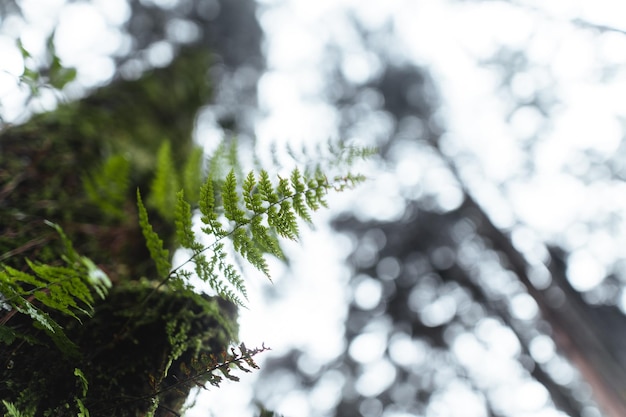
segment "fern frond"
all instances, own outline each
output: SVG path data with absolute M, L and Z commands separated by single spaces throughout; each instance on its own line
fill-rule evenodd
M 329 190 L 332 186 L 328 181 L 326 176 L 320 169 L 316 169 L 311 188 L 315 190 L 314 198 L 318 205 L 323 207 L 328 208 L 328 205 L 325 198 Z
M 215 240 L 208 246 L 202 246 L 192 228 L 192 215 L 190 201 L 185 199 L 186 188 L 176 193 L 173 214 L 177 237 L 181 246 L 191 250 L 192 254 L 188 260 L 172 271 L 165 270 L 170 264 L 165 262 L 168 253 L 162 249 L 162 243 L 150 226 L 138 193 L 141 228 L 146 237 L 151 255 L 160 264 L 159 273 L 164 279 L 159 286 L 168 281 L 173 288 L 185 288 L 184 284 L 190 277 L 191 271 L 181 269 L 186 264 L 193 263 L 196 275 L 221 296 L 243 306 L 240 295 L 247 299 L 246 289 L 238 268 L 228 261 L 224 244 L 227 240 L 231 242 L 233 252 L 269 277 L 269 267 L 266 257 L 269 253 L 280 258 L 284 257 L 279 244 L 279 237 L 296 241 L 300 235 L 299 220 L 312 224 L 311 212 L 327 205 L 325 198 L 330 190 L 341 191 L 361 181 L 362 177 L 350 173 L 334 177 L 331 183 L 319 165 L 312 173 L 295 168 L 284 178 L 279 175 L 273 181 L 266 170 L 261 169 L 256 175 L 252 170 L 244 177 L 237 159 L 237 146 L 234 140 L 229 147 L 222 142 L 208 162 L 209 172 L 198 193 L 198 205 L 203 225 L 200 230 Z M 336 152 L 347 154 L 350 160 L 367 152 L 340 149 Z M 164 148 L 162 158 L 167 160 L 168 148 Z M 295 151 L 291 150 L 291 155 L 296 158 Z
M 299 236 L 299 229 L 296 216 L 291 204 L 287 199 L 281 202 L 279 210 L 277 220 L 273 223 L 276 225 L 277 231 L 280 235 L 291 240 L 297 240 Z
M 262 272 L 268 277 L 270 276 L 269 267 L 265 259 L 264 254 L 259 245 L 255 244 L 252 238 L 248 235 L 248 231 L 242 227 L 235 229 L 232 237 L 233 241 L 234 249 L 246 259 L 247 259 L 250 264 Z
M 312 225 L 312 219 L 305 203 L 305 198 L 306 186 L 300 172 L 297 168 L 293 170 L 291 177 L 291 184 L 293 188 L 293 207 L 297 215 L 308 223 Z
M 222 197 L 224 209 L 224 213 L 227 219 L 239 223 L 246 223 L 247 221 L 244 213 L 239 206 L 239 196 L 237 188 L 237 182 L 234 170 L 231 170 L 226 177 L 223 185 L 222 186 Z
M 33 413 L 29 413 L 27 414 L 21 411 L 12 403 L 8 401 L 4 400 L 2 400 L 2 402 L 7 411 L 6 417 L 33 417 L 31 416 L 35 414 Z
M 226 279 L 235 289 L 238 293 L 242 294 L 245 299 L 248 300 L 247 290 L 244 281 L 242 277 L 232 264 L 222 263 L 220 269 L 224 275 Z M 223 293 L 227 295 L 226 299 L 229 299 L 242 307 L 246 305 L 231 291 L 223 287 Z
M 213 249 L 213 255 L 207 264 L 209 268 L 201 269 L 197 268 L 196 270 L 200 276 L 205 275 L 204 280 L 208 282 L 213 289 L 222 297 L 240 306 L 244 306 L 243 301 L 225 284 L 224 280 L 219 277 L 216 272 L 221 272 L 224 279 L 234 287 L 243 297 L 247 299 L 247 291 L 244 283 L 241 277 L 231 264 L 225 261 L 226 255 L 223 243 L 217 243 Z
M 191 206 L 185 199 L 185 192 L 182 190 L 177 193 L 177 202 L 174 217 L 175 219 L 176 233 L 179 244 L 183 247 L 197 251 L 202 250 L 203 246 L 196 240 L 195 234 L 192 229 L 192 219 Z
M 63 354 L 71 358 L 79 358 L 79 353 L 78 348 L 65 334 L 62 327 L 50 317 L 48 313 L 42 311 L 29 302 L 23 299 L 18 299 L 21 301 L 13 306 L 20 313 L 28 315 L 33 321 L 34 326 L 43 330 L 48 335 Z
M 231 142 L 222 141 L 213 153 L 208 162 L 208 168 L 209 176 L 215 180 L 225 177 L 230 169 L 236 169 L 235 173 L 237 177 L 241 177 L 241 167 L 238 160 L 238 141 L 234 138 L 229 141 Z
M 255 176 L 254 171 L 250 171 L 247 176 L 244 182 L 242 187 L 243 191 L 243 196 L 246 208 L 250 211 L 256 214 L 263 212 L 263 200 L 260 193 L 257 189 L 257 184 Z
M 60 325 L 53 320 L 43 308 L 80 320 L 80 315 L 90 315 L 93 309 L 94 299 L 92 289 L 103 298 L 111 284 L 107 276 L 88 259 L 75 252 L 71 243 L 61 228 L 53 223 L 45 222 L 57 230 L 65 246 L 65 253 L 61 256 L 67 266 L 54 266 L 28 260 L 26 262 L 32 273 L 21 271 L 6 265 L 0 267 L 0 292 L 3 296 L 3 303 L 7 304 L 15 311 L 28 316 L 33 320 L 35 326 L 45 331 L 56 345 L 64 354 L 74 357 L 78 355 L 77 347 L 68 339 Z M 2 331 L 1 341 L 9 343 L 19 335 L 13 331 Z
M 151 399 L 154 403 L 159 401 L 159 397 L 168 392 L 173 391 L 179 391 L 184 392 L 190 388 L 197 387 L 207 389 L 206 382 L 218 388 L 225 379 L 235 381 L 239 381 L 239 377 L 233 373 L 235 369 L 247 373 L 251 372 L 252 369 L 260 369 L 253 357 L 270 349 L 263 345 L 261 348 L 249 349 L 242 344 L 237 348 L 232 348 L 221 352 L 218 354 L 201 354 L 199 358 L 192 358 L 189 364 L 181 363 L 181 369 L 182 375 L 169 385 L 163 386 L 162 378 L 160 382 L 152 375 L 150 379 L 154 382 L 153 386 L 154 392 L 148 396 L 143 397 L 140 399 Z
M 78 305 L 77 300 L 83 303 L 91 309 L 94 301 L 89 287 L 85 284 L 84 279 L 80 272 L 72 268 L 53 266 L 35 263 L 27 259 L 26 261 L 30 268 L 45 284 L 34 292 L 34 297 L 44 305 L 60 312 L 78 319 L 78 317 L 73 310 L 88 315 L 88 311 Z
M 279 242 L 274 233 L 267 227 L 262 224 L 263 216 L 258 215 L 253 217 L 250 226 L 250 231 L 252 235 L 252 238 L 256 245 L 258 245 L 262 252 L 269 253 L 283 260 L 284 255 L 280 247 Z
M 87 393 L 88 389 L 88 381 L 85 375 L 82 371 L 81 369 L 77 368 L 74 369 L 74 374 L 77 378 L 77 382 L 78 381 L 81 388 L 82 394 L 84 397 Z
M 357 185 L 365 181 L 366 177 L 361 174 L 354 174 L 350 172 L 343 176 L 335 176 L 334 181 L 333 187 L 336 191 L 341 192 L 347 189 L 352 189 Z
M 127 196 L 130 185 L 130 162 L 122 155 L 113 155 L 104 162 L 103 166 L 98 168 L 94 173 L 87 177 L 83 178 L 83 187 L 89 200 L 96 205 L 106 214 L 116 218 L 120 218 L 124 215 L 123 204 Z
M 188 201 L 192 204 L 195 204 L 199 198 L 199 191 L 202 184 L 202 166 L 203 150 L 199 147 L 194 147 L 191 152 L 182 170 L 182 186 Z
M 202 215 L 201 220 L 207 227 L 202 228 L 203 232 L 209 235 L 213 235 L 217 237 L 222 237 L 226 235 L 226 231 L 222 227 L 222 225 L 218 218 L 218 215 L 216 211 L 216 201 L 213 180 L 210 176 L 202 186 L 200 190 L 199 208 Z
M 333 142 L 330 139 L 327 143 L 328 150 L 331 156 L 332 154 L 331 164 L 338 167 L 352 166 L 356 160 L 366 160 L 378 154 L 379 150 L 374 147 L 362 147 L 349 145 L 344 141 Z
M 237 305 L 244 306 L 243 301 L 230 289 L 226 283 L 229 283 L 236 290 L 247 299 L 247 292 L 242 278 L 232 266 L 225 261 L 226 256 L 223 243 L 217 242 L 211 247 L 213 253 L 209 261 L 203 252 L 209 248 L 194 249 L 192 257 L 187 261 L 194 263 L 196 275 L 203 281 L 208 283 L 211 288 L 221 297 L 232 302 Z M 180 278 L 189 278 L 189 276 L 179 268 L 173 272 Z M 218 275 L 220 272 L 223 276 Z
M 179 184 L 178 175 L 173 162 L 170 141 L 163 141 L 158 151 L 156 165 L 156 172 L 150 190 L 150 195 L 149 204 L 164 218 L 170 220 L 173 218 L 174 209 L 176 202 L 176 192 L 180 189 Z
M 278 176 L 279 181 L 277 186 L 276 188 L 279 196 L 284 200 L 292 196 L 292 193 L 290 187 L 289 180 L 285 178 Z
M 261 170 L 259 177 L 259 192 L 263 200 L 267 202 L 270 206 L 276 204 L 279 200 L 279 198 L 274 191 L 274 187 L 270 179 L 267 171 Z
M 27 299 L 22 297 L 18 292 L 9 292 L 8 294 L 13 298 L 10 304 L 14 310 L 22 314 L 29 316 L 33 321 L 34 326 L 44 330 L 63 354 L 74 358 L 78 357 L 78 350 L 75 344 L 69 340 L 63 331 L 62 327 L 55 322 L 47 313 L 38 308 Z M 12 343 L 19 334 L 11 329 L 5 330 L 4 326 L 1 326 L 2 330 L 2 337 L 0 337 L 0 341 L 8 344 Z M 2 287 L 3 294 L 7 287 Z M 0 273 L 0 276 L 5 274 Z
M 154 231 L 152 226 L 149 221 L 147 211 L 142 201 L 140 191 L 137 189 L 137 201 L 139 224 L 152 260 L 154 261 L 157 269 L 157 273 L 162 277 L 168 277 L 171 269 L 171 263 L 169 257 L 169 251 L 163 247 L 163 241 L 159 238 L 158 234 Z

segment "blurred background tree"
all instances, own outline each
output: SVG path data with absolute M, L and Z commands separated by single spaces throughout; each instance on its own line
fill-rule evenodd
M 305 392 L 299 405 L 310 404 L 304 415 L 421 416 L 516 416 L 521 415 L 620 416 L 626 413 L 623 298 L 624 284 L 623 254 L 611 256 L 624 240 L 624 206 L 608 198 L 594 215 L 567 204 L 571 192 L 554 183 L 546 191 L 562 199 L 563 228 L 534 228 L 523 212 L 530 205 L 546 219 L 552 211 L 550 200 L 510 201 L 516 186 L 542 181 L 554 172 L 575 177 L 583 192 L 593 196 L 595 187 L 606 187 L 608 193 L 623 193 L 623 130 L 619 117 L 606 116 L 607 126 L 621 125 L 610 151 L 595 150 L 592 127 L 562 139 L 562 159 L 557 158 L 546 172 L 551 135 L 559 134 L 558 115 L 583 98 L 568 96 L 559 83 L 559 73 L 546 62 L 535 63 L 539 43 L 549 43 L 541 25 L 566 27 L 554 44 L 555 60 L 576 38 L 600 45 L 609 38 L 625 50 L 622 30 L 519 6 L 512 2 L 447 2 L 433 25 L 444 27 L 429 37 L 434 55 L 445 55 L 446 40 L 437 40 L 451 30 L 472 37 L 463 30 L 488 23 L 462 26 L 459 19 L 479 18 L 481 7 L 502 31 L 499 36 L 523 39 L 516 48 L 495 37 L 492 55 L 482 57 L 471 49 L 485 52 L 469 41 L 462 46 L 483 72 L 491 74 L 503 120 L 490 128 L 496 132 L 473 146 L 471 138 L 479 133 L 455 131 L 450 106 L 439 90 L 453 88 L 427 66 L 416 65 L 401 30 L 426 24 L 429 6 L 401 7 L 385 15 L 383 7 L 371 7 L 386 18 L 352 8 L 341 29 L 351 35 L 352 44 L 328 41 L 325 57 L 326 98 L 339 112 L 338 135 L 345 138 L 365 138 L 381 147 L 381 164 L 396 175 L 396 184 L 386 178 L 353 206 L 356 212 L 337 216 L 333 225 L 352 242 L 347 314 L 344 327 L 345 350 L 334 359 L 324 363 L 298 348 L 266 364 L 259 381 L 283 381 L 285 386 L 258 384 L 258 398 L 270 407 L 289 409 L 288 392 Z M 507 34 L 506 23 L 524 18 L 537 26 L 524 37 Z M 599 83 L 624 76 L 622 61 L 599 69 Z M 485 115 L 494 108 L 475 101 L 475 124 L 466 124 L 470 129 L 499 114 Z M 511 161 L 500 178 L 489 175 L 487 152 L 496 160 Z M 470 74 L 458 76 L 457 95 L 471 94 L 475 81 Z M 605 253 L 598 245 L 600 238 L 614 248 Z M 570 155 L 568 143 L 586 143 Z M 388 195 L 386 209 L 372 207 Z M 593 268 L 603 259 L 601 278 Z

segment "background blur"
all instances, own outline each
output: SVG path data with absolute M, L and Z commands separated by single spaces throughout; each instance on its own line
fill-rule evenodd
M 381 149 L 379 157 L 360 168 L 371 180 L 356 191 L 336 196 L 330 203 L 335 209 L 317 214 L 318 230 L 305 232 L 301 244 L 286 247 L 294 262 L 288 266 L 273 264 L 274 285 L 252 273 L 249 278 L 250 308 L 241 315 L 241 338 L 249 347 L 264 343 L 274 349 L 261 360 L 263 370 L 240 382 L 199 394 L 187 416 L 253 416 L 256 402 L 287 416 L 440 417 L 540 416 L 623 417 L 626 413 L 626 305 L 625 220 L 626 22 L 620 1 L 393 0 L 387 1 L 115 0 L 72 1 L 58 0 L 5 1 L 0 4 L 0 113 L 4 124 L 25 121 L 30 113 L 52 110 L 58 101 L 77 99 L 117 78 L 135 78 L 148 68 L 168 65 L 185 44 L 201 44 L 216 54 L 209 72 L 215 97 L 197 116 L 196 139 L 210 150 L 220 138 L 237 134 L 249 153 L 269 162 L 271 145 L 309 146 L 338 138 Z M 50 67 L 49 39 L 64 66 L 77 68 L 77 76 L 59 92 L 41 85 L 36 96 L 20 79 L 28 68 Z M 25 57 L 15 43 L 18 38 L 31 57 Z

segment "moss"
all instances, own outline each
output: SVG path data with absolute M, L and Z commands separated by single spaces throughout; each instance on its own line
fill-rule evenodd
M 151 377 L 159 382 L 172 356 L 171 332 L 182 329 L 185 336 L 177 345 L 180 355 L 172 365 L 168 377 L 158 383 L 161 387 L 171 383 L 183 363 L 197 359 L 201 354 L 222 351 L 237 335 L 234 306 L 211 298 L 177 292 L 159 291 L 144 304 L 140 303 L 154 287 L 149 279 L 158 280 L 137 221 L 134 196 L 135 189 L 148 190 L 158 148 L 164 139 L 171 142 L 175 162 L 180 169 L 192 149 L 191 133 L 196 112 L 208 99 L 210 92 L 206 77 L 208 53 L 197 49 L 183 52 L 169 67 L 150 72 L 135 81 L 118 81 L 97 91 L 79 102 L 65 104 L 52 112 L 35 116 L 24 125 L 11 127 L 0 132 L 0 263 L 26 270 L 25 258 L 53 264 L 58 262 L 61 246 L 54 231 L 43 223 L 46 219 L 61 225 L 79 253 L 90 258 L 114 280 L 114 286 L 108 298 L 97 306 L 93 317 L 83 317 L 81 322 L 62 317 L 54 317 L 80 349 L 80 360 L 71 360 L 64 356 L 27 317 L 0 310 L 0 322 L 23 336 L 8 344 L 0 344 L 0 398 L 14 403 L 23 411 L 36 410 L 36 415 L 73 416 L 77 414 L 76 398 L 82 398 L 83 384 L 74 369 L 81 369 L 89 383 L 87 394 L 82 400 L 93 416 L 141 416 L 150 407 Z M 90 201 L 84 189 L 83 179 L 98 169 L 111 154 L 129 158 L 131 168 L 129 192 L 122 206 L 123 216 L 112 216 Z M 174 246 L 173 229 L 162 219 L 151 213 L 151 220 L 168 247 Z M 180 407 L 189 388 L 164 392 L 163 404 L 172 409 Z M 160 408 L 157 414 L 166 416 L 165 408 Z
M 44 225 L 44 219 L 58 223 L 66 230 L 82 253 L 91 257 L 114 278 L 125 275 L 135 277 L 150 276 L 149 259 L 142 243 L 143 239 L 137 225 L 134 200 L 136 187 L 147 192 L 154 168 L 157 151 L 163 140 L 170 140 L 176 165 L 181 168 L 192 150 L 191 134 L 197 110 L 209 100 L 210 90 L 207 78 L 208 53 L 195 49 L 183 52 L 169 67 L 153 71 L 134 81 L 118 81 L 95 92 L 83 100 L 62 105 L 53 112 L 37 115 L 24 125 L 12 127 L 0 132 L 0 261 L 19 268 L 24 266 L 23 257 L 49 262 L 55 256 L 47 249 L 54 239 L 54 232 Z M 83 179 L 99 169 L 107 158 L 115 154 L 125 155 L 131 162 L 131 185 L 123 208 L 125 215 L 113 218 L 91 203 L 84 190 Z M 165 223 L 154 215 L 154 224 L 160 227 L 161 236 L 173 235 Z
M 117 286 L 110 294 L 106 301 L 97 306 L 94 316 L 81 324 L 75 321 L 67 321 L 66 334 L 80 347 L 81 359 L 74 360 L 63 356 L 60 351 L 44 344 L 22 345 L 13 352 L 7 351 L 1 358 L 4 365 L 1 371 L 0 398 L 9 399 L 21 407 L 37 405 L 39 416 L 46 410 L 57 416 L 76 416 L 74 407 L 66 408 L 65 404 L 73 405 L 76 397 L 81 398 L 81 385 L 74 373 L 76 368 L 81 370 L 89 384 L 86 397 L 82 400 L 92 416 L 141 416 L 151 405 L 154 392 L 174 384 L 183 374 L 180 367 L 191 367 L 192 362 L 201 360 L 203 355 L 220 354 L 237 336 L 236 307 L 222 300 L 200 295 L 192 296 L 178 292 L 160 291 L 145 304 L 140 304 L 153 289 L 151 283 L 135 283 Z M 167 409 L 179 410 L 192 387 L 179 385 L 176 390 L 169 390 L 162 394 L 161 402 L 168 408 L 161 408 L 156 415 L 168 416 Z M 173 346 L 171 342 L 171 330 L 184 329 L 184 340 L 181 345 Z M 174 348 L 179 348 L 179 355 L 173 362 L 165 379 L 161 379 Z

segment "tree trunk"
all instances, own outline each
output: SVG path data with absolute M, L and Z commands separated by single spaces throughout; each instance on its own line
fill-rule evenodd
M 231 304 L 208 297 L 154 288 L 159 280 L 138 226 L 134 195 L 137 188 L 147 195 L 158 148 L 163 140 L 171 141 L 175 165 L 182 166 L 192 148 L 191 134 L 197 110 L 208 101 L 210 90 L 207 80 L 208 53 L 194 49 L 182 52 L 169 67 L 149 72 L 136 81 L 119 80 L 80 101 L 61 105 L 53 112 L 37 115 L 23 125 L 8 127 L 0 133 L 0 262 L 22 271 L 28 270 L 26 258 L 50 264 L 58 264 L 61 245 L 54 231 L 43 222 L 48 220 L 59 224 L 71 239 L 77 252 L 91 259 L 108 274 L 114 284 L 108 297 L 97 305 L 92 317 L 80 317 L 81 322 L 68 317 L 53 317 L 63 326 L 67 336 L 79 347 L 80 357 L 71 358 L 59 351 L 41 329 L 34 327 L 29 317 L 1 309 L 0 322 L 23 335 L 10 343 L 0 343 L 0 399 L 13 403 L 27 415 L 77 416 L 77 398 L 81 398 L 92 416 L 143 416 L 152 408 L 157 395 L 161 401 L 155 415 L 177 415 L 192 386 L 182 383 L 185 370 L 207 355 L 220 353 L 237 337 L 236 310 Z M 115 154 L 125 157 L 130 165 L 129 186 L 116 215 L 101 209 L 85 191 L 85 181 L 102 169 L 106 160 Z M 169 249 L 174 247 L 174 229 L 155 213 L 150 212 L 151 222 Z M 172 353 L 177 342 L 171 339 L 173 334 L 182 334 L 186 341 L 179 356 Z M 86 397 L 81 379 L 81 372 L 88 382 Z M 174 363 L 169 366 L 168 358 L 177 357 Z

